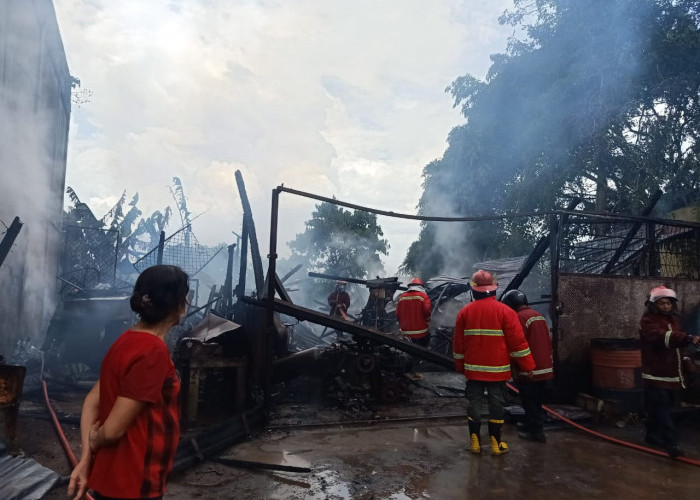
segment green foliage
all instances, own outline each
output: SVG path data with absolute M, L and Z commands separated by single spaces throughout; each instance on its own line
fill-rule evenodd
M 377 215 L 361 211 L 349 211 L 335 204 L 322 202 L 316 206 L 311 219 L 306 222 L 306 230 L 289 243 L 294 259 L 301 259 L 308 262 L 309 269 L 318 272 L 358 279 L 373 277 L 384 270 L 380 256 L 388 253 L 389 246 L 387 240 L 382 238 L 383 232 L 377 221 Z
M 428 164 L 424 171 L 424 191 L 418 208 L 422 214 L 471 216 L 542 211 L 565 206 L 572 197 L 583 197 L 588 209 L 620 213 L 638 213 L 659 186 L 670 194 L 664 208 L 672 209 L 697 199 L 700 177 L 696 147 L 700 126 L 700 37 L 698 0 L 514 0 L 514 10 L 504 13 L 500 22 L 522 28 L 524 40 L 510 39 L 506 53 L 494 55 L 485 82 L 470 75 L 460 76 L 447 88 L 467 121 L 451 131 L 443 157 Z M 441 273 L 456 265 L 443 257 L 445 244 L 462 248 L 465 261 L 522 254 L 538 238 L 541 224 L 504 222 L 471 223 L 445 241 L 438 231 L 425 224 L 417 241 L 409 250 L 403 268 L 417 273 L 442 261 Z

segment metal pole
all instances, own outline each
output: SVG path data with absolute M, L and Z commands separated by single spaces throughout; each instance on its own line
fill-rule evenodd
M 160 265 L 163 263 L 164 244 L 165 242 L 165 232 L 161 230 L 160 234 L 158 246 L 157 259 L 157 264 Z
M 560 247 L 559 249 L 560 239 L 561 222 L 558 215 L 554 214 L 549 216 L 550 236 L 550 253 L 551 275 L 551 300 L 549 310 L 552 326 L 553 362 L 555 375 L 559 369 L 559 359 L 558 350 L 560 338 L 559 337 L 559 323 L 558 318 L 560 311 L 558 307 L 558 288 Z M 561 381 L 561 374 L 559 379 Z
M 660 275 L 660 264 L 656 241 L 655 226 L 654 222 L 649 222 L 646 226 L 646 236 L 645 241 L 647 253 L 647 276 L 651 277 Z
M 119 232 L 117 232 L 117 235 L 115 249 L 115 262 L 114 269 L 112 285 L 116 285 L 117 269 L 117 268 L 119 261 L 119 252 L 121 245 L 122 241 L 121 240 L 121 236 Z
M 23 224 L 17 215 L 7 230 L 4 237 L 0 243 L 0 266 L 2 265 L 12 246 L 16 238 L 20 231 Z
M 233 287 L 232 283 L 233 277 L 233 268 L 235 249 L 235 244 L 228 245 L 228 257 L 227 268 L 224 287 L 223 294 L 223 298 L 224 312 L 233 304 Z
M 232 232 L 236 237 L 236 249 L 234 255 L 234 259 L 238 257 L 240 257 L 241 235 L 237 233 L 232 231 Z M 240 263 L 240 259 L 238 259 L 239 261 Z M 240 268 L 240 264 L 239 262 L 239 266 Z
M 265 361 L 266 363 L 264 387 L 264 405 L 265 421 L 269 419 L 271 403 L 271 390 L 273 351 L 275 332 L 274 318 L 275 310 L 275 287 L 277 247 L 279 197 L 280 193 L 279 189 L 273 189 L 272 196 L 269 255 L 267 290 L 267 309 L 266 313 L 267 319 L 267 336 Z

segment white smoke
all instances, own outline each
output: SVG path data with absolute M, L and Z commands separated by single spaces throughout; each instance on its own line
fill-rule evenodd
M 8 256 L 0 270 L 0 286 L 6 298 L 0 301 L 0 353 L 9 353 L 15 341 L 21 336 L 39 344 L 56 304 L 56 281 L 65 173 L 65 156 L 70 108 L 70 80 L 51 2 L 18 2 L 10 2 L 0 17 L 0 166 L 3 174 L 0 186 L 0 220 L 8 227 L 16 215 L 24 224 Z

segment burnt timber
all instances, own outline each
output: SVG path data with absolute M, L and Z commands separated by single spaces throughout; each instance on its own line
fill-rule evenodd
M 349 322 L 303 307 L 275 298 L 272 306 L 276 312 L 288 315 L 301 320 L 310 321 L 314 323 L 345 332 L 353 336 L 365 339 L 391 347 L 411 355 L 449 369 L 454 369 L 453 359 L 399 338 L 356 323 Z M 243 302 L 260 307 L 269 307 L 269 301 L 260 300 L 244 297 Z

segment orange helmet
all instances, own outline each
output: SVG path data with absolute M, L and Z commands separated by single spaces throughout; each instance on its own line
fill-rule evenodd
M 416 277 L 417 278 L 412 279 L 409 284 L 408 286 L 423 286 L 423 283 L 421 279 Z
M 491 273 L 487 271 L 480 269 L 473 274 L 471 278 L 471 287 L 473 291 L 480 292 L 491 292 L 496 290 L 497 286 Z

